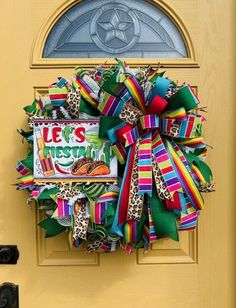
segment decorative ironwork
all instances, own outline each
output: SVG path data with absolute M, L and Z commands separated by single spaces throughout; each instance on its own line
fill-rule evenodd
M 57 22 L 52 29 L 47 38 L 43 54 L 43 58 L 87 58 L 91 57 L 95 58 L 112 57 L 116 56 L 130 58 L 151 58 L 155 57 L 162 58 L 182 58 L 187 57 L 187 52 L 182 38 L 178 30 L 171 20 L 160 10 L 155 6 L 144 0 L 121 0 L 117 1 L 109 0 L 97 0 L 91 1 L 85 0 L 73 7 L 64 14 Z

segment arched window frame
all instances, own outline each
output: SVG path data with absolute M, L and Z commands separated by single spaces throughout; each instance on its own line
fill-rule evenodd
M 43 58 L 43 52 L 46 40 L 50 32 L 59 19 L 69 10 L 74 6 L 81 2 L 83 0 L 67 0 L 44 22 L 34 42 L 32 49 L 30 63 L 30 68 L 73 68 L 74 66 L 87 67 L 92 67 L 105 62 L 108 64 L 113 64 L 117 62 L 111 58 Z M 178 30 L 185 44 L 188 56 L 187 58 L 159 58 L 161 59 L 153 58 L 129 58 L 125 61 L 132 66 L 143 66 L 150 65 L 155 66 L 160 62 L 165 67 L 184 67 L 182 68 L 191 67 L 199 67 L 196 56 L 192 40 L 184 24 L 181 19 L 171 7 L 166 4 L 163 0 L 146 0 L 150 3 L 155 6 L 165 14 L 171 20 Z

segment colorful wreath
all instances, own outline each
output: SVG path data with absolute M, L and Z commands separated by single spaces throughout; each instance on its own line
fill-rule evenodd
M 67 230 L 70 247 L 79 247 L 84 241 L 86 252 L 100 250 L 108 252 L 115 250 L 117 246 L 123 246 L 128 253 L 134 248 L 149 249 L 151 243 L 164 237 L 178 241 L 178 231 L 196 229 L 199 212 L 203 207 L 203 200 L 201 192 L 213 191 L 212 173 L 205 161 L 208 146 L 204 143 L 202 135 L 202 126 L 206 118 L 199 113 L 206 110 L 199 107 L 199 101 L 190 85 L 186 83 L 180 85 L 166 77 L 160 70 L 149 67 L 135 69 L 128 67 L 126 63 L 117 59 L 118 65 L 102 65 L 93 69 L 75 68 L 75 76 L 69 79 L 59 77 L 57 82 L 49 86 L 49 93 L 24 108 L 28 118 L 29 131 L 19 131 L 29 145 L 27 159 L 18 161 L 17 170 L 21 175 L 16 189 L 29 191 L 28 203 L 34 200 L 37 207 L 45 213 L 45 219 L 38 224 L 46 230 L 46 237 L 51 237 Z M 86 142 L 79 146 L 70 146 L 72 142 Z M 48 146 L 49 142 L 54 142 L 52 146 Z M 118 175 L 116 168 L 118 159 Z

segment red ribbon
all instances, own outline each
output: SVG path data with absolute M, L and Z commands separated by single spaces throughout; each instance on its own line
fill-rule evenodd
M 126 124 L 126 125 L 122 127 L 117 130 L 116 129 L 116 134 L 119 141 L 119 142 L 124 143 L 126 142 L 126 140 L 123 135 L 134 128 L 133 127 L 131 124 Z
M 161 97 L 157 95 L 152 99 L 152 100 L 148 108 L 148 114 L 155 114 L 160 115 L 166 107 L 168 103 L 166 100 Z

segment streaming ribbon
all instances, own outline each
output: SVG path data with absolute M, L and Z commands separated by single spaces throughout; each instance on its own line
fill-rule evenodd
M 111 143 L 113 151 L 121 164 L 126 162 L 126 166 L 130 166 L 125 171 L 117 208 L 117 217 L 114 221 L 112 230 L 120 234 L 120 225 L 126 223 L 127 219 L 133 219 L 140 220 L 142 213 L 138 197 L 147 194 L 151 197 L 153 192 L 153 181 L 159 181 L 153 169 L 158 169 L 167 192 L 167 197 L 163 199 L 168 209 L 175 209 L 182 213 L 186 213 L 186 198 L 196 211 L 203 209 L 203 200 L 199 190 L 200 185 L 207 184 L 196 165 L 191 166 L 185 158 L 183 150 L 189 149 L 193 151 L 197 148 L 204 150 L 207 146 L 203 143 L 202 128 L 205 118 L 195 112 L 199 102 L 190 86 L 186 84 L 176 90 L 174 94 L 168 97 L 167 93 L 171 84 L 170 80 L 158 75 L 152 76 L 153 85 L 146 102 L 144 93 L 135 74 L 125 74 L 123 64 L 115 77 L 122 91 L 119 97 L 105 92 L 102 99 L 98 105 L 98 109 L 108 122 L 112 121 L 118 117 L 123 121 L 117 125 L 111 126 L 104 134 L 103 125 L 104 119 L 100 123 L 100 134 L 108 137 Z M 134 193 L 132 189 L 135 179 L 130 169 L 134 167 L 135 148 L 138 140 L 138 174 L 138 194 Z M 129 225 L 125 225 L 125 230 L 131 229 L 130 221 Z M 129 195 L 133 197 L 134 201 L 130 200 Z M 128 158 L 126 152 L 130 148 Z M 130 202 L 135 202 L 132 207 Z M 126 95 L 126 101 L 122 98 Z M 142 197 L 142 208 L 144 200 Z
M 90 252 L 99 249 L 103 251 L 113 251 L 119 242 L 128 254 L 132 251 L 132 247 L 148 249 L 155 240 L 165 237 L 178 241 L 178 231 L 196 229 L 199 212 L 203 207 L 202 191 L 213 191 L 211 170 L 205 162 L 207 147 L 203 140 L 202 129 L 205 119 L 198 111 L 199 101 L 190 85 L 185 83 L 181 86 L 164 77 L 164 73 L 150 67 L 139 69 L 132 69 L 123 61 L 117 59 L 118 66 L 102 65 L 92 69 L 76 68 L 76 76 L 70 79 L 59 78 L 57 82 L 49 86 L 49 94 L 23 108 L 29 117 L 28 125 L 31 130 L 27 133 L 21 129 L 20 133 L 29 143 L 33 143 L 33 118 L 47 119 L 66 118 L 78 119 L 80 112 L 100 118 L 99 137 L 110 141 L 111 148 L 122 167 L 122 179 L 118 193 L 117 186 L 111 187 L 106 183 L 74 183 L 68 186 L 61 183 L 35 183 L 33 173 L 33 155 L 31 150 L 26 159 L 18 161 L 17 170 L 20 175 L 18 189 L 29 189 L 31 198 L 42 208 L 53 212 L 51 216 L 38 224 L 46 230 L 47 238 L 69 229 L 68 239 L 70 246 L 79 247 L 83 240 L 90 241 L 85 251 Z M 65 187 L 69 194 L 63 194 Z

